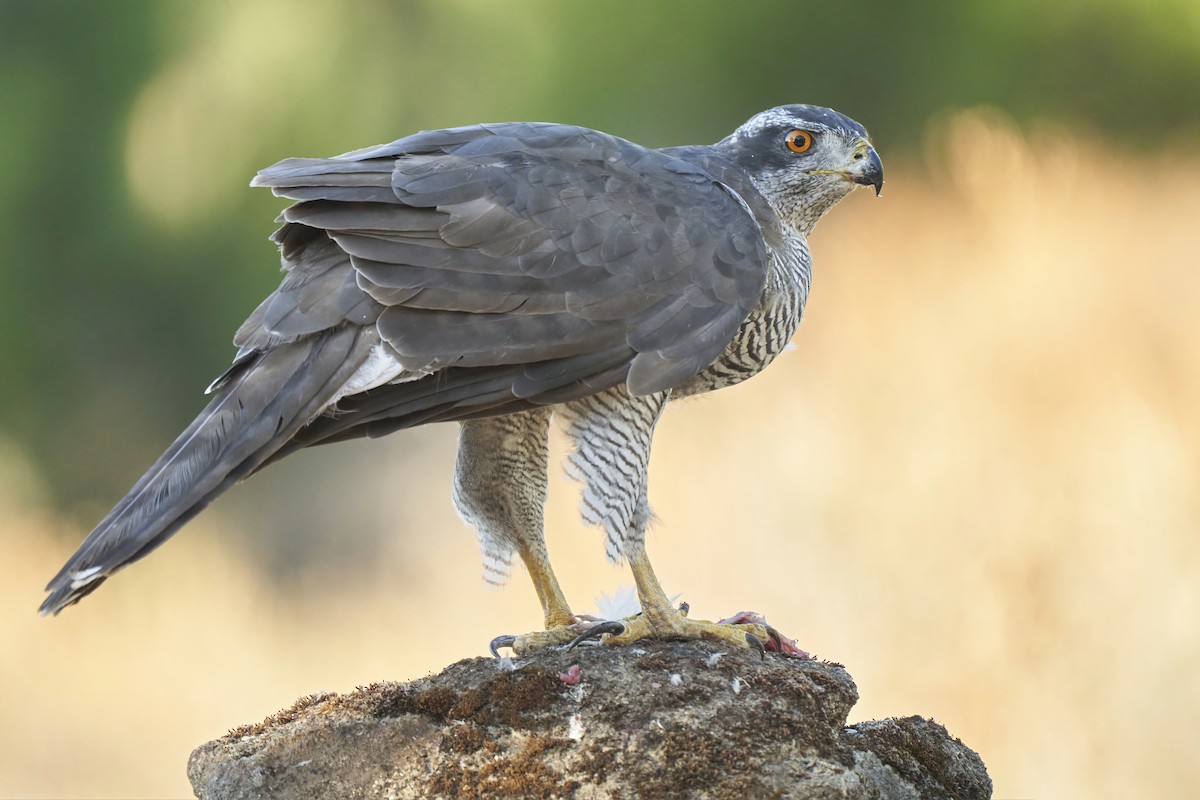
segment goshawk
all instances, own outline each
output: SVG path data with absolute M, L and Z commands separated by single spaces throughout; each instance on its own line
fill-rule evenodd
M 760 112 L 716 145 L 650 149 L 592 129 L 545 123 L 488 124 L 432 131 L 328 159 L 290 158 L 260 172 L 253 182 L 291 201 L 275 234 L 286 276 L 237 331 L 235 362 L 209 388 L 212 401 L 91 533 L 48 585 L 41 613 L 56 613 L 96 589 L 109 575 L 150 553 L 229 487 L 283 456 L 312 445 L 389 433 L 429 422 L 456 421 L 461 425 L 453 497 L 459 512 L 478 531 L 487 581 L 503 582 L 517 554 L 527 568 L 544 611 L 545 631 L 500 640 L 520 653 L 570 640 L 588 626 L 572 613 L 551 568 L 543 538 L 549 421 L 559 416 L 575 445 L 568 469 L 583 482 L 582 516 L 604 530 L 608 558 L 629 561 L 643 614 L 596 628 L 608 644 L 647 638 L 725 638 L 745 646 L 765 634 L 761 626 L 694 621 L 672 608 L 646 557 L 647 467 L 655 424 L 668 400 L 731 386 L 761 371 L 784 349 L 800 320 L 810 284 L 811 264 L 806 238 L 822 215 L 859 185 L 883 186 L 882 166 L 864 127 L 840 113 L 811 105 L 788 105 Z

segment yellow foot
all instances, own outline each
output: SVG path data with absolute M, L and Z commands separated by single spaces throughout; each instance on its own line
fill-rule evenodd
M 765 642 L 772 642 L 771 650 L 783 650 L 779 633 L 764 622 L 716 622 L 688 619 L 686 604 L 676 613 L 672 608 L 665 613 L 658 613 L 653 609 L 634 617 L 619 621 L 602 622 L 587 629 L 569 643 L 568 650 L 589 639 L 603 637 L 602 642 L 607 645 L 625 646 L 643 639 L 668 640 L 692 640 L 699 639 L 729 642 L 738 646 L 754 649 L 765 657 Z
M 526 656 L 539 650 L 568 644 L 589 626 L 595 623 L 596 619 L 584 616 L 575 618 L 571 623 L 554 625 L 545 630 L 517 636 L 511 635 L 498 636 L 490 642 L 489 648 L 494 657 L 499 657 L 499 648 L 510 647 L 517 656 Z

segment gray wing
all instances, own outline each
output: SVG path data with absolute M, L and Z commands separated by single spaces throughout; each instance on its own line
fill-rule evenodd
M 490 403 L 506 380 L 509 397 L 540 404 L 625 382 L 636 395 L 672 388 L 715 360 L 763 293 L 768 258 L 761 229 L 743 199 L 709 172 L 677 156 L 586 129 L 551 124 L 511 123 L 428 132 L 332 159 L 288 159 L 260 172 L 254 183 L 297 202 L 283 212 L 284 226 L 276 233 L 290 274 L 240 331 L 237 341 L 245 354 L 346 321 L 375 324 L 390 353 L 408 372 L 443 376 L 469 382 L 497 376 L 483 394 Z
M 683 381 L 715 360 L 763 293 L 768 252 L 757 220 L 766 204 L 734 166 L 718 164 L 709 150 L 698 148 L 691 159 L 640 147 L 593 131 L 556 125 L 509 124 L 430 132 L 334 159 L 290 159 L 261 172 L 255 182 L 297 202 L 283 212 L 284 225 L 276 233 L 286 273 L 279 289 L 260 305 L 234 337 L 241 348 L 233 366 L 211 386 L 213 401 L 87 538 L 50 583 L 42 613 L 55 613 L 96 589 L 109 575 L 152 551 L 233 483 L 301 446 L 355 436 L 375 435 L 437 419 L 462 419 L 577 398 L 625 381 L 634 393 L 653 393 Z

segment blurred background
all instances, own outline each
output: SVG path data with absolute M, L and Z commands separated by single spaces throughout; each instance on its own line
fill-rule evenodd
M 483 650 L 491 636 L 540 626 L 537 602 L 523 573 L 500 592 L 483 587 L 473 534 L 455 516 L 448 497 L 456 429 L 447 425 L 299 454 L 230 492 L 163 549 L 55 620 L 36 617 L 41 588 L 83 536 L 203 405 L 202 389 L 232 358 L 231 333 L 278 280 L 276 251 L 266 239 L 281 201 L 246 185 L 255 170 L 290 155 L 326 156 L 438 126 L 516 119 L 581 123 L 654 146 L 717 141 L 757 110 L 789 101 L 831 105 L 867 125 L 888 169 L 882 200 L 859 191 L 823 221 L 814 235 L 815 285 L 795 349 L 753 382 L 671 410 L 658 429 L 650 496 L 660 518 L 648 546 L 666 586 L 708 619 L 753 607 L 819 657 L 846 663 L 862 693 L 851 719 L 917 714 L 935 718 L 983 755 L 1000 798 L 1192 797 L 1200 784 L 1200 522 L 1200 5 L 1191 0 L 810 3 L 487 2 L 483 1 L 0 2 L 0 797 L 186 797 L 189 750 L 310 692 L 416 677 Z M 550 551 L 577 612 L 631 581 L 603 560 L 601 537 L 578 522 L 576 489 L 554 468 L 548 522 Z

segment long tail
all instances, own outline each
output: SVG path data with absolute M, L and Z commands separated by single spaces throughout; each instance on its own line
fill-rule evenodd
M 256 469 L 326 407 L 366 358 L 372 345 L 361 328 L 351 324 L 268 350 L 229 378 L 212 401 L 99 524 L 46 587 L 49 595 L 39 609 L 41 614 L 55 614 L 95 590 L 110 575 L 153 551 L 226 489 Z

